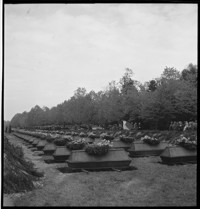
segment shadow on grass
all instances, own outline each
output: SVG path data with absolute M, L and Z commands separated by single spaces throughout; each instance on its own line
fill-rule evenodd
M 130 166 L 126 168 L 112 168 L 96 169 L 72 169 L 68 167 L 59 167 L 56 169 L 63 173 L 71 173 L 84 172 L 88 173 L 90 172 L 94 172 L 109 171 L 119 171 L 119 172 L 123 171 L 127 171 L 138 170 L 138 168 L 133 166 Z
M 174 166 L 183 165 L 192 164 L 196 164 L 196 162 L 187 162 L 183 163 L 185 162 L 181 162 L 167 163 L 161 162 L 157 162 L 157 163 L 168 166 Z

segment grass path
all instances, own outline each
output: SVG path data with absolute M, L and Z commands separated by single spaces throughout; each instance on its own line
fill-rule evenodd
M 14 206 L 196 206 L 196 180 L 197 168 L 196 164 L 169 166 L 160 164 L 161 161 L 159 157 L 155 157 L 133 158 L 131 165 L 137 167 L 137 170 L 117 172 L 118 171 L 107 171 L 84 173 L 85 172 L 75 173 L 62 173 L 56 169 L 57 164 L 47 164 L 42 161 L 42 157 L 34 156 L 32 152 L 24 146 L 23 147 L 26 157 L 34 162 L 37 168 L 45 172 L 45 177 L 41 182 L 43 186 L 14 199 Z M 18 145 L 20 140 L 10 134 L 10 141 Z

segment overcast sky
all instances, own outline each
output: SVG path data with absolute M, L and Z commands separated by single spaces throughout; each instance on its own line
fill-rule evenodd
M 189 63 L 197 64 L 197 4 L 70 4 L 52 4 L 21 4 L 16 5 L 5 5 L 5 40 L 4 44 L 5 48 L 4 54 L 5 58 L 4 98 L 5 120 L 11 120 L 16 113 L 21 113 L 24 111 L 28 111 L 37 104 L 41 107 L 46 106 L 50 108 L 69 99 L 78 87 L 85 87 L 87 92 L 104 90 L 108 83 L 113 80 L 118 81 L 123 76 L 126 67 L 131 68 L 134 73 L 133 78 L 143 83 L 152 79 L 160 76 L 166 66 L 175 68 L 181 72 Z

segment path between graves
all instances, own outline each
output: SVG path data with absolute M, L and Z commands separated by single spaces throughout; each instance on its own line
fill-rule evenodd
M 16 201 L 22 197 L 24 197 L 28 194 L 40 192 L 41 187 L 42 188 L 45 188 L 45 184 L 47 181 L 49 185 L 49 182 L 51 186 L 54 187 L 54 184 L 57 184 L 62 181 L 64 176 L 67 176 L 57 171 L 56 166 L 58 165 L 56 164 L 47 164 L 42 160 L 42 156 L 38 156 L 24 145 L 22 140 L 10 134 L 11 135 L 7 135 L 10 142 L 15 145 L 20 146 L 22 147 L 24 154 L 25 159 L 32 161 L 34 164 L 36 169 L 37 169 L 44 172 L 44 177 L 39 181 L 35 181 L 36 189 L 30 192 L 25 193 L 5 194 L 4 197 L 4 205 L 7 206 L 18 206 L 16 205 L 15 204 L 15 200 Z

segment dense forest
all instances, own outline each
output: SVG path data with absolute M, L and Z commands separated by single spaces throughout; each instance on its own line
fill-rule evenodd
M 142 129 L 168 129 L 169 125 L 171 121 L 191 121 L 197 119 L 197 65 L 190 63 L 187 68 L 182 70 L 181 72 L 172 67 L 166 67 L 160 77 L 151 80 L 143 84 L 138 81 L 133 79 L 133 71 L 127 67 L 123 76 L 118 82 L 112 80 L 108 85 L 106 90 L 97 92 L 91 91 L 87 93 L 85 88 L 79 87 L 71 98 L 56 106 L 51 108 L 45 107 L 42 108 L 37 105 L 28 112 L 18 113 L 11 119 L 11 125 L 14 127 L 28 128 L 36 126 L 50 125 L 85 124 L 93 124 L 100 125 L 105 127 L 109 124 L 114 124 L 124 120 L 135 123 L 140 121 Z

